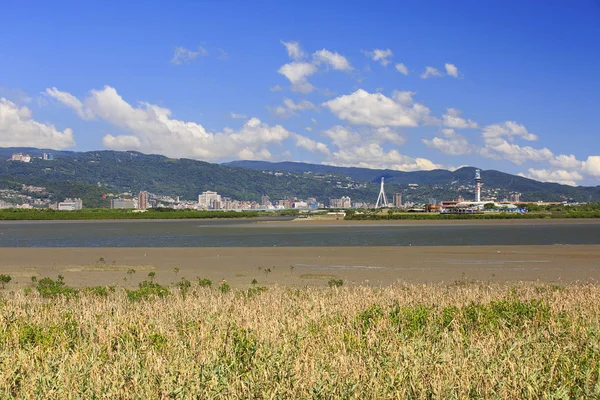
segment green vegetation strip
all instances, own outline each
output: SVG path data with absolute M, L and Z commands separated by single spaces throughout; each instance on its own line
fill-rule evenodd
M 206 211 L 163 209 L 158 209 L 146 210 L 146 212 L 133 212 L 130 210 L 106 209 L 87 209 L 72 211 L 57 211 L 49 209 L 30 210 L 14 209 L 10 209 L 0 210 L 0 220 L 100 220 L 133 219 L 147 220 L 154 219 L 202 219 L 225 218 L 253 218 L 262 215 L 258 212 L 248 211 Z
M 34 280 L 26 291 L 16 290 L 8 282 L 0 297 L 0 398 L 222 398 L 316 398 L 378 398 L 600 398 L 600 285 L 572 285 L 563 287 L 537 284 L 493 285 L 478 283 L 460 283 L 453 285 L 395 285 L 387 287 L 339 286 L 344 282 L 330 281 L 330 287 L 296 289 L 256 286 L 256 280 L 240 289 L 223 282 L 214 286 L 210 280 L 181 278 L 168 287 L 156 283 L 152 272 L 133 289 L 93 287 L 76 290 L 68 286 L 63 278 Z

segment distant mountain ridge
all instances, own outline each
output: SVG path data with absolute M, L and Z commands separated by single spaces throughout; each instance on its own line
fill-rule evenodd
M 299 173 L 330 173 L 349 177 L 358 181 L 376 183 L 380 181 L 381 177 L 385 178 L 386 183 L 398 185 L 416 184 L 421 185 L 445 185 L 457 182 L 467 185 L 472 184 L 476 167 L 463 167 L 454 171 L 445 170 L 417 171 L 409 172 L 385 169 L 381 170 L 353 167 L 340 167 L 316 164 L 293 162 L 272 162 L 243 160 L 230 162 L 224 165 L 267 171 L 277 171 Z M 582 202 L 593 201 L 600 201 L 600 186 L 590 187 L 574 187 L 555 183 L 541 182 L 531 179 L 494 170 L 482 170 L 483 184 L 488 187 L 504 189 L 505 191 L 522 193 L 525 200 L 535 201 L 536 198 L 551 201 L 561 201 L 567 198 Z
M 388 201 L 393 193 L 402 193 L 404 201 L 426 202 L 430 199 L 451 200 L 461 195 L 465 198 L 473 198 L 473 180 L 475 167 L 465 167 L 455 171 L 440 170 L 407 172 L 390 170 L 375 170 L 363 168 L 348 168 L 295 162 L 273 163 L 261 161 L 236 161 L 224 164 L 215 164 L 189 159 L 176 159 L 130 151 L 98 151 L 80 152 L 27 148 L 0 148 L 0 188 L 18 188 L 23 184 L 47 187 L 52 197 L 62 201 L 66 197 L 82 197 L 86 206 L 93 207 L 108 206 L 108 200 L 102 198 L 102 194 L 127 192 L 136 193 L 141 190 L 190 200 L 197 199 L 198 194 L 209 189 L 234 199 L 259 201 L 262 195 L 268 195 L 272 200 L 286 199 L 292 196 L 302 199 L 313 197 L 320 201 L 349 195 L 353 201 L 374 203 L 377 197 L 380 177 L 385 177 Z M 513 192 L 523 193 L 522 200 L 535 201 L 539 200 L 558 201 L 569 199 L 576 201 L 600 201 L 600 187 L 573 187 L 551 183 L 545 183 L 497 171 L 482 171 L 484 188 L 497 188 L 499 200 Z M 44 152 L 52 153 L 55 159 L 51 162 L 35 158 L 29 163 L 9 161 L 11 154 L 20 152 L 39 158 Z M 411 183 L 419 184 L 419 188 L 408 188 Z

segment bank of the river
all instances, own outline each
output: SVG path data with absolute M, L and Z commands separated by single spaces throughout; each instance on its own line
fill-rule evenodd
M 350 213 L 343 218 L 347 220 L 421 220 L 520 220 L 543 219 L 593 219 L 600 218 L 600 211 L 574 211 L 572 212 L 558 212 L 554 213 L 546 212 L 515 213 L 499 212 L 490 212 L 474 214 L 463 214 L 427 213 L 406 213 L 408 212 L 387 214 L 383 213 L 366 213 L 362 214 Z
M 0 211 L 0 221 L 59 220 L 67 220 L 71 221 L 84 220 L 140 220 L 183 219 L 225 219 L 254 218 L 267 214 L 254 211 L 206 211 L 184 210 L 160 209 L 152 209 L 142 212 L 138 212 L 131 210 L 109 209 L 88 209 L 69 211 L 59 211 L 47 209 L 6 209 Z
M 280 284 L 297 287 L 310 286 L 326 286 L 329 279 L 342 279 L 348 285 L 356 284 L 387 285 L 397 282 L 434 283 L 449 283 L 466 280 L 497 282 L 532 281 L 554 282 L 600 282 L 600 245 L 563 246 L 456 246 L 364 247 L 208 248 L 1 248 L 0 273 L 13 276 L 13 285 L 28 285 L 33 277 L 55 277 L 62 274 L 68 284 L 76 286 L 108 285 L 123 284 L 125 279 L 132 285 L 146 278 L 148 272 L 155 272 L 157 282 L 169 284 L 183 277 L 190 279 L 207 278 L 216 282 L 225 279 L 234 287 L 248 287 L 254 278 L 261 284 L 271 285 Z M 132 268 L 137 271 L 133 275 L 126 273 Z

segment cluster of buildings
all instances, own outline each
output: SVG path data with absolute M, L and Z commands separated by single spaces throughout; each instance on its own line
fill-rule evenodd
M 112 198 L 110 202 L 110 209 L 129 209 L 146 210 L 150 208 L 149 195 L 148 191 L 141 191 L 136 198 L 124 198 L 120 197 Z
M 43 153 L 41 157 L 32 157 L 28 154 L 18 153 L 13 153 L 10 160 L 13 161 L 23 162 L 28 163 L 34 158 L 36 158 L 44 160 L 54 160 L 54 156 L 50 153 Z

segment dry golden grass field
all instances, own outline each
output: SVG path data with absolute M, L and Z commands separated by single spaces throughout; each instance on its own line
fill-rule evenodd
M 590 399 L 600 397 L 600 285 L 497 284 L 460 282 L 450 285 L 336 286 L 335 280 L 330 288 L 292 288 L 281 286 L 260 286 L 230 287 L 228 283 L 180 280 L 177 285 L 159 286 L 152 275 L 136 289 L 103 287 L 71 289 L 63 281 L 44 279 L 13 290 L 9 282 L 0 297 L 0 398 L 161 399 L 165 398 L 248 399 L 349 399 L 504 398 Z

